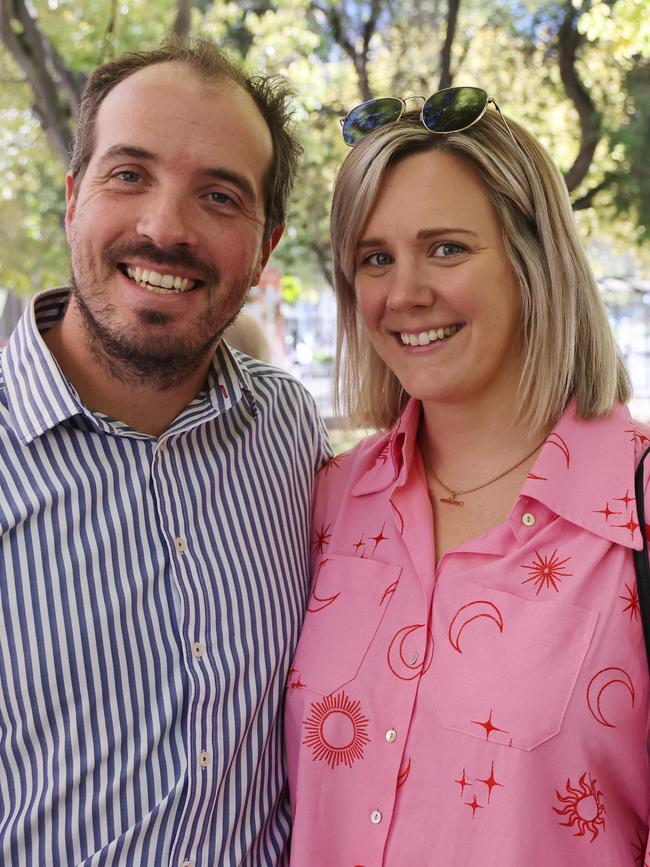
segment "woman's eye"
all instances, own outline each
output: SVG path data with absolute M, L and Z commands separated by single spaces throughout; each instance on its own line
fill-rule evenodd
M 452 242 L 445 242 L 436 246 L 433 251 L 433 256 L 444 257 L 450 257 L 465 252 L 465 247 L 460 244 Z
M 394 260 L 390 254 L 383 252 L 376 252 L 371 254 L 364 259 L 362 264 L 377 267 L 383 267 L 392 264 Z

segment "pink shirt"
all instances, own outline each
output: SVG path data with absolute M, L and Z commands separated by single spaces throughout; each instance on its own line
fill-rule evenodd
M 642 548 L 634 501 L 634 469 L 650 430 L 633 421 L 623 406 L 600 420 L 579 421 L 570 407 L 546 441 L 507 521 L 445 555 L 435 567 L 431 510 L 416 439 L 420 405 L 413 399 L 391 434 L 372 436 L 320 472 L 314 513 L 313 586 L 304 627 L 287 685 L 286 742 L 294 822 L 291 864 L 295 867 L 596 867 L 645 865 L 650 799 L 647 742 L 650 680 L 643 642 L 631 548 Z

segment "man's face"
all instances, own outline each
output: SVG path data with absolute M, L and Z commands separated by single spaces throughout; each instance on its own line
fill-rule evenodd
M 66 228 L 71 250 L 73 277 L 72 305 L 95 355 L 103 358 L 117 375 L 127 379 L 147 377 L 153 388 L 177 383 L 205 363 L 219 335 L 238 312 L 249 287 L 255 284 L 280 231 L 271 242 L 262 243 L 265 214 L 263 180 L 273 152 L 269 129 L 250 96 L 231 80 L 208 84 L 179 63 L 164 63 L 140 70 L 115 87 L 102 102 L 97 116 L 94 151 L 82 180 L 75 187 L 69 177 Z

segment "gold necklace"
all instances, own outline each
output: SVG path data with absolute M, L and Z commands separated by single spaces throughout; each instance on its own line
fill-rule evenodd
M 459 506 L 464 506 L 464 501 L 457 498 L 478 491 L 488 486 L 502 478 L 519 467 L 539 449 L 545 441 L 546 437 L 539 443 L 528 453 L 516 463 L 497 475 L 485 482 L 472 488 L 464 490 L 454 490 L 447 485 L 440 479 L 431 466 L 424 448 L 423 449 L 422 436 L 420 439 L 420 446 L 426 472 L 430 474 L 447 493 L 449 497 L 439 497 L 440 502 L 445 504 Z

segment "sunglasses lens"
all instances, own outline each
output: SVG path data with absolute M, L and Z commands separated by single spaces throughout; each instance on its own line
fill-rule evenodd
M 347 116 L 342 127 L 343 138 L 347 145 L 352 146 L 369 133 L 388 124 L 397 120 L 402 112 L 403 105 L 400 99 L 392 97 L 387 97 L 368 101 L 354 108 Z
M 423 123 L 433 133 L 447 133 L 465 129 L 477 121 L 482 114 L 487 104 L 487 93 L 480 88 L 468 87 L 458 87 L 440 91 L 432 95 L 424 104 L 422 114 Z

